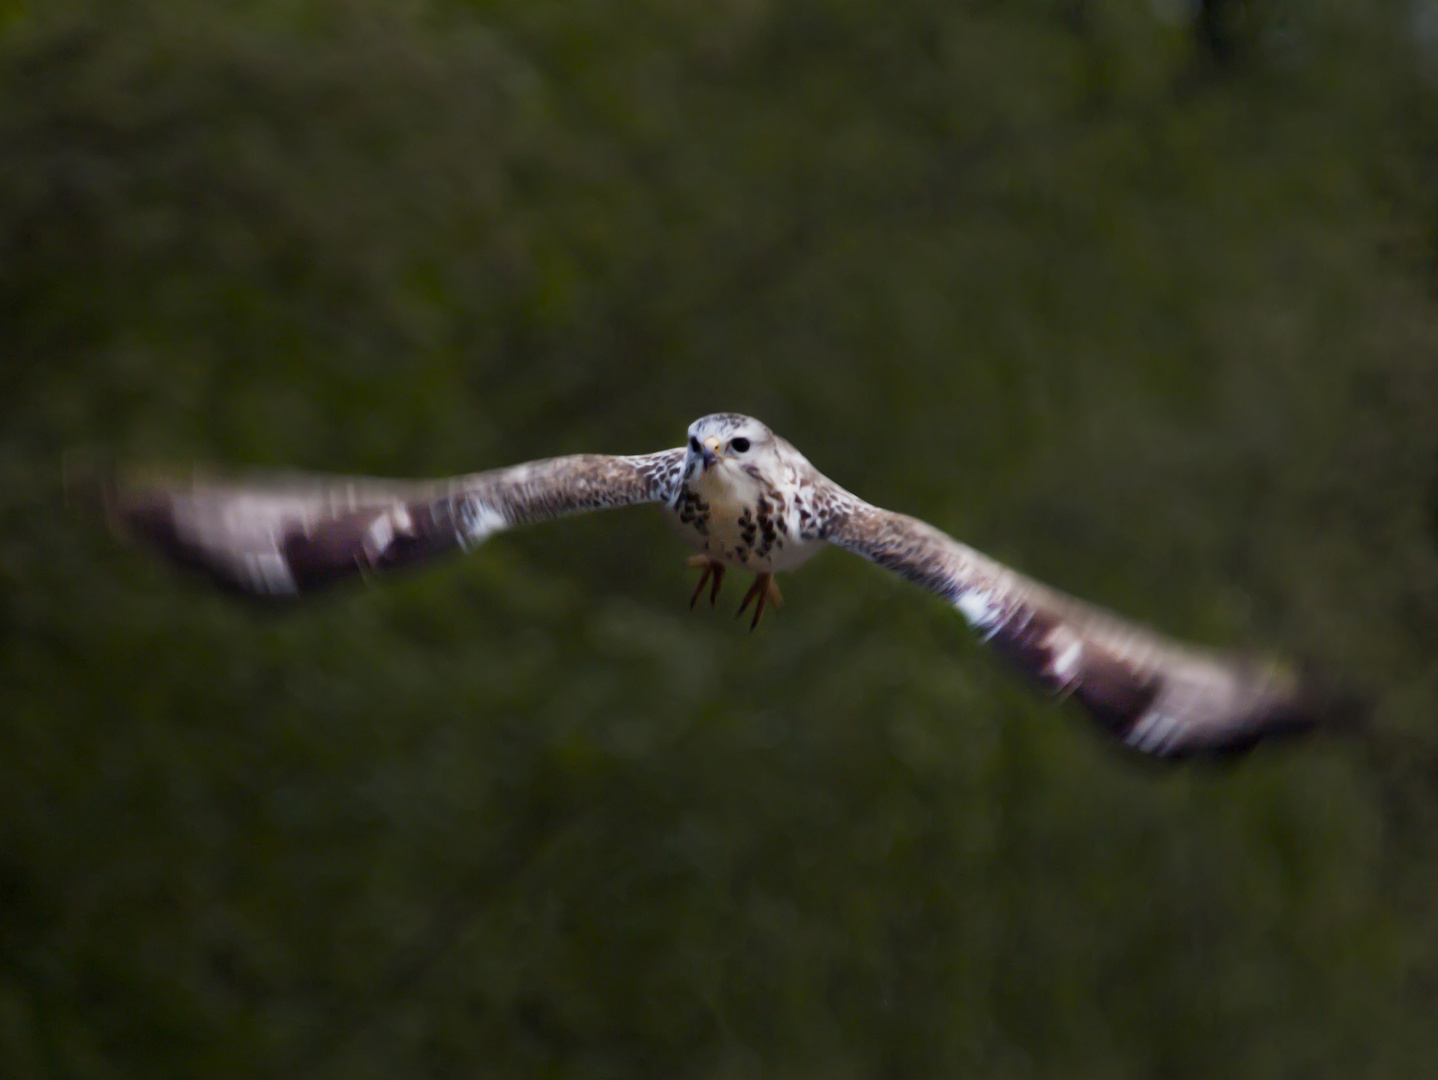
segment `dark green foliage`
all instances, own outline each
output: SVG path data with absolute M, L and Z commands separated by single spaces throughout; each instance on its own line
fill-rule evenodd
M 1429 1076 L 1438 1062 L 1438 364 L 1433 44 L 1419 5 L 1231 4 L 1192 24 L 1182 3 L 692 2 L 0 2 L 0 1076 L 1065 1077 Z M 1380 693 L 1372 739 L 1261 751 L 1232 769 L 1147 770 L 1101 746 L 1072 710 L 1036 699 L 973 645 L 952 611 L 836 552 L 785 582 L 785 610 L 750 637 L 724 611 L 689 613 L 682 550 L 651 512 L 595 517 L 499 539 L 455 565 L 276 613 L 204 593 L 64 513 L 57 495 L 64 451 L 426 476 L 574 451 L 644 451 L 677 444 L 691 418 L 722 407 L 759 414 L 846 487 L 934 523 L 1057 584 L 1196 639 L 1307 655 Z

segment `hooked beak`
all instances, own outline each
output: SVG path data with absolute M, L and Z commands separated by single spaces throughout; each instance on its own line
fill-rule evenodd
M 703 468 L 706 470 L 712 467 L 718 460 L 718 451 L 722 443 L 717 437 L 711 436 L 705 440 L 701 451 Z

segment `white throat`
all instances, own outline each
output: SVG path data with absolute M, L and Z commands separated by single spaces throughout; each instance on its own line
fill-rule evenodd
M 744 506 L 752 507 L 757 503 L 761 490 L 760 485 L 737 464 L 728 460 L 720 460 L 709 468 L 697 473 L 689 482 L 690 486 L 716 510 L 732 508 L 736 513 Z

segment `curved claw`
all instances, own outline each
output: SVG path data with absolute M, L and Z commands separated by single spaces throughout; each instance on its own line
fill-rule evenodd
M 752 599 L 757 601 L 750 626 L 751 632 L 756 628 L 766 607 L 766 603 L 771 604 L 777 610 L 782 607 L 783 599 L 771 573 L 759 573 L 755 578 L 736 613 L 736 617 L 743 614 Z
M 689 608 L 694 607 L 706 584 L 710 583 L 710 595 L 711 607 L 716 603 L 725 570 L 723 565 L 702 554 L 687 559 L 686 565 L 691 568 L 702 568 L 702 573 L 691 597 Z

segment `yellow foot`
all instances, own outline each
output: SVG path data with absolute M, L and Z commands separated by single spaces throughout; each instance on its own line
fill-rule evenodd
M 757 600 L 751 624 L 751 631 L 756 628 L 768 603 L 776 610 L 782 607 L 783 599 L 771 573 L 761 573 L 756 575 L 753 583 L 745 595 L 736 615 L 742 615 L 752 599 Z
M 691 597 L 690 608 L 694 607 L 706 584 L 711 582 L 710 593 L 711 607 L 715 604 L 725 570 L 725 566 L 704 555 L 697 555 L 689 558 L 685 564 L 690 568 L 702 568 L 703 572 Z

